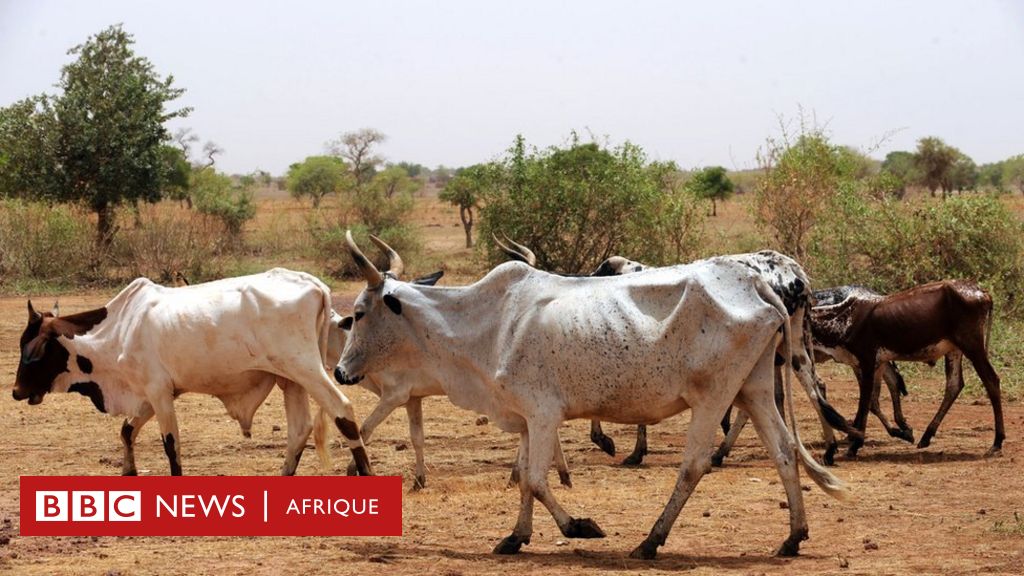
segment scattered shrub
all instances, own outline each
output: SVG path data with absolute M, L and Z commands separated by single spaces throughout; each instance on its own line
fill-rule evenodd
M 0 278 L 5 281 L 18 278 L 62 284 L 90 282 L 96 279 L 101 258 L 94 241 L 94 225 L 85 209 L 71 205 L 57 205 L 19 200 L 5 200 L 0 203 Z

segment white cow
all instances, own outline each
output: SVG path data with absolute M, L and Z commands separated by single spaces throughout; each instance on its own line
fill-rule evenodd
M 566 278 L 544 273 L 516 261 L 499 266 L 469 287 L 441 288 L 403 283 L 380 273 L 347 235 L 350 253 L 368 283 L 355 303 L 353 324 L 339 366 L 343 380 L 355 382 L 365 375 L 386 370 L 414 369 L 440 382 L 454 404 L 485 414 L 501 429 L 520 434 L 521 508 L 514 531 L 497 545 L 495 553 L 515 553 L 531 540 L 534 497 L 545 505 L 567 538 L 604 537 L 603 531 L 591 520 L 571 517 L 555 499 L 545 479 L 557 442 L 557 428 L 566 419 L 589 418 L 631 424 L 654 423 L 689 408 L 693 410 L 684 458 L 672 497 L 645 541 L 632 553 L 634 557 L 653 558 L 690 494 L 710 464 L 710 451 L 717 425 L 727 407 L 735 403 L 748 412 L 778 469 L 790 504 L 790 532 L 778 553 L 793 556 L 808 532 L 796 461 L 798 455 L 813 480 L 834 496 L 846 489 L 833 475 L 814 461 L 796 435 L 795 442 L 774 404 L 773 365 L 779 330 L 789 341 L 789 324 L 785 306 L 760 277 L 743 265 L 721 259 L 609 278 Z
M 156 415 L 172 475 L 181 475 L 179 432 L 173 404 L 174 397 L 189 391 L 217 396 L 247 433 L 254 413 L 276 383 L 284 390 L 289 439 L 282 474 L 294 474 L 312 426 L 308 404 L 308 394 L 333 417 L 356 461 L 361 475 L 372 473 L 350 402 L 336 387 L 324 366 L 329 362 L 328 349 L 341 350 L 336 328 L 332 330 L 329 288 L 312 275 L 275 268 L 266 273 L 177 288 L 163 287 L 143 278 L 135 280 L 104 307 L 68 316 L 36 312 L 29 301 L 29 321 L 21 339 L 22 358 L 17 373 L 13 398 L 39 405 L 47 392 L 78 392 L 89 397 L 100 412 L 128 416 L 121 431 L 125 446 L 124 474 L 135 474 L 133 444 L 140 427 Z

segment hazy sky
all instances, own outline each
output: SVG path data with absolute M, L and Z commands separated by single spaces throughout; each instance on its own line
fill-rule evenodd
M 290 163 L 323 151 L 324 143 L 342 132 L 370 126 L 390 136 L 382 151 L 389 160 L 460 166 L 494 158 L 509 146 L 516 132 L 540 146 L 563 143 L 572 129 L 642 145 L 653 158 L 676 161 L 685 168 L 717 163 L 733 168 L 752 167 L 758 146 L 778 129 L 777 115 L 796 116 L 800 105 L 827 125 L 834 141 L 867 149 L 885 134 L 896 131 L 874 155 L 912 147 L 921 136 L 938 135 L 982 163 L 1024 152 L 1024 3 L 991 1 L 726 2 L 470 1 L 343 2 L 39 1 L 0 0 L 0 107 L 32 94 L 53 90 L 68 49 L 117 21 L 136 37 L 136 50 L 188 91 L 179 103 L 196 108 L 192 115 L 174 126 L 187 126 L 226 149 L 219 166 L 232 173 L 261 168 L 280 175 Z

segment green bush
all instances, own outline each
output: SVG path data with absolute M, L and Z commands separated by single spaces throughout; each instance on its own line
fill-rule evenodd
M 224 224 L 229 234 L 236 238 L 241 235 L 244 224 L 255 216 L 255 206 L 252 191 L 243 186 L 236 186 L 228 176 L 218 173 L 211 167 L 194 172 L 192 176 L 192 195 L 195 208 L 201 213 L 216 217 Z
M 569 147 L 527 151 L 523 137 L 518 137 L 504 160 L 492 164 L 487 182 L 481 184 L 480 237 L 493 263 L 504 261 L 506 257 L 494 248 L 491 234 L 505 234 L 536 252 L 540 268 L 566 273 L 589 273 L 605 258 L 616 253 L 654 265 L 680 263 L 695 255 L 703 235 L 703 213 L 697 207 L 697 200 L 682 184 L 678 171 L 672 163 L 649 162 L 641 148 L 629 143 L 610 149 L 595 143 L 581 144 L 574 134 Z
M 96 280 L 101 256 L 95 247 L 92 221 L 84 209 L 70 205 L 57 205 L 19 200 L 2 200 L 0 204 L 0 277 L 5 283 L 14 280 L 40 281 L 50 283 L 68 284 L 88 282 Z
M 1017 316 L 1023 309 L 1019 294 L 1024 285 L 1024 226 L 996 196 L 984 194 L 960 195 L 941 202 L 926 201 L 915 203 L 872 199 L 866 192 L 847 188 L 834 196 L 811 235 L 809 268 L 819 286 L 860 283 L 883 292 L 897 291 L 934 280 L 958 278 L 974 280 L 991 292 L 996 300 L 997 312 Z
M 321 213 L 313 213 L 310 217 L 308 227 L 311 237 L 309 256 L 329 274 L 339 278 L 357 278 L 361 274 L 348 254 L 345 238 L 346 231 L 351 229 L 356 242 L 364 252 L 382 272 L 387 269 L 387 260 L 376 248 L 368 238 L 370 231 L 365 225 L 358 223 L 350 225 L 343 222 L 324 223 Z M 373 232 L 399 253 L 405 263 L 414 266 L 421 249 L 419 239 L 412 227 L 403 223 Z

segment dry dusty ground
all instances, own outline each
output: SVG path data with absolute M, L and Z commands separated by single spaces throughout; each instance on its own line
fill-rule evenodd
M 16 574 L 506 574 L 510 571 L 533 574 L 654 573 L 683 571 L 692 574 L 791 574 L 1024 573 L 1024 515 L 1024 462 L 1024 405 L 1007 405 L 1008 438 L 1002 458 L 982 458 L 991 441 L 991 411 L 986 401 L 962 398 L 952 410 L 931 448 L 921 451 L 885 436 L 874 421 L 859 461 L 842 461 L 835 471 L 852 486 L 852 498 L 846 502 L 833 501 L 814 486 L 805 492 L 811 535 L 798 559 L 776 559 L 770 555 L 787 534 L 787 511 L 779 507 L 785 494 L 752 431 L 745 432 L 727 468 L 706 476 L 688 503 L 657 560 L 648 563 L 625 558 L 645 535 L 669 496 L 685 444 L 686 414 L 651 428 L 651 454 L 642 468 L 624 469 L 589 443 L 585 422 L 568 423 L 561 432 L 576 484 L 573 489 L 555 488 L 556 495 L 573 515 L 593 517 L 609 535 L 605 540 L 564 541 L 544 507 L 537 505 L 534 540 L 519 557 L 495 557 L 489 551 L 513 527 L 519 492 L 505 488 L 515 439 L 488 425 L 475 425 L 476 416 L 437 398 L 426 401 L 428 489 L 405 495 L 403 538 L 19 538 L 18 475 L 114 475 L 120 471 L 119 421 L 95 412 L 89 400 L 77 395 L 53 395 L 39 407 L 15 402 L 8 396 L 17 362 L 16 343 L 26 317 L 22 298 L 0 298 L 0 421 L 5 425 L 0 442 L 0 571 Z M 189 395 L 177 401 L 186 474 L 272 475 L 279 469 L 285 445 L 284 417 L 280 393 L 275 393 L 257 415 L 252 439 L 245 439 L 215 399 Z M 412 458 L 403 411 L 379 427 L 369 451 L 379 474 L 403 474 L 409 487 Z M 907 411 L 915 430 L 922 431 L 938 404 L 939 382 L 913 381 Z M 142 474 L 164 474 L 168 470 L 155 423 L 141 433 L 137 457 Z M 854 387 L 846 372 L 834 366 L 821 367 L 841 411 L 852 412 Z M 61 298 L 65 314 L 104 303 L 110 293 Z M 360 416 L 368 414 L 376 398 L 357 388 L 351 394 Z M 804 437 L 818 439 L 808 407 L 798 402 Z M 607 426 L 624 452 L 634 437 L 626 426 Z M 306 475 L 326 473 L 308 452 L 298 472 Z M 336 448 L 337 470 L 346 457 Z

